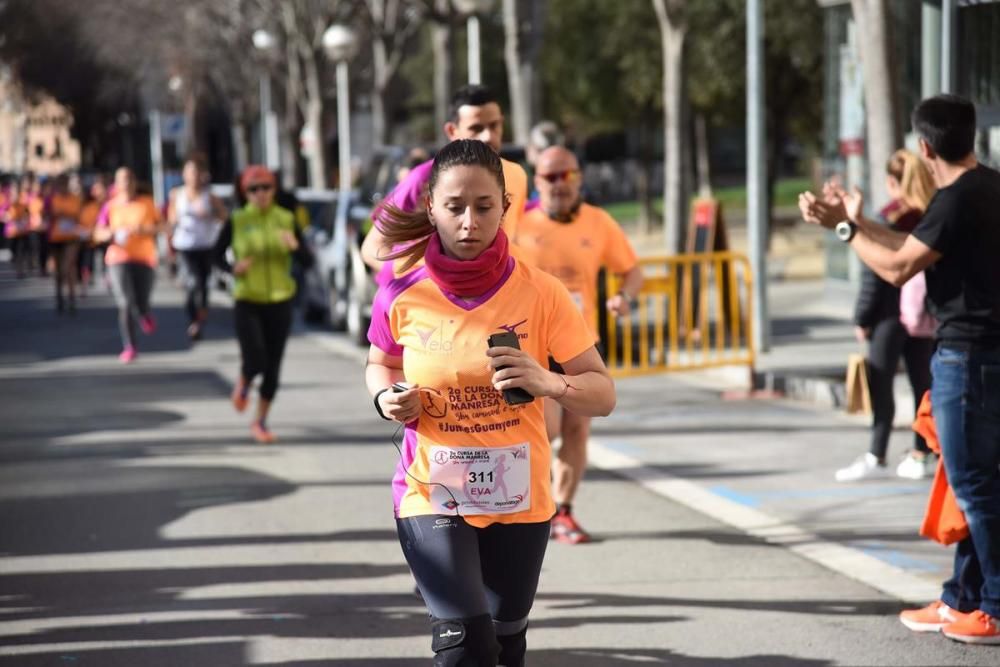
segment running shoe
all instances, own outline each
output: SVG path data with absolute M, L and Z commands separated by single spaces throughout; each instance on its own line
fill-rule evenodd
M 880 479 L 889 477 L 889 472 L 887 467 L 884 463 L 880 463 L 876 457 L 870 453 L 866 453 L 859 457 L 850 465 L 836 471 L 835 476 L 836 481 L 841 482 L 846 482 L 861 481 L 867 479 Z
M 137 355 L 137 352 L 134 346 L 129 345 L 125 347 L 119 355 L 119 360 L 124 364 L 128 364 L 134 361 Z
M 231 401 L 236 411 L 240 413 L 244 412 L 248 404 L 249 387 L 242 381 L 239 381 L 235 386 L 231 394 Z
M 258 443 L 269 444 L 273 443 L 277 440 L 274 435 L 266 426 L 262 421 L 254 421 L 251 426 L 251 432 L 254 438 Z
M 920 609 L 906 610 L 899 614 L 900 621 L 909 629 L 916 632 L 939 632 L 946 626 L 963 620 L 972 615 L 955 610 L 939 600 Z
M 1000 645 L 1000 620 L 980 610 L 971 613 L 962 618 L 944 626 L 941 631 L 947 637 L 956 641 L 971 644 L 985 644 Z
M 933 477 L 935 473 L 937 462 L 937 458 L 932 454 L 927 454 L 922 457 L 917 456 L 911 451 L 898 465 L 896 469 L 896 475 L 902 478 L 918 480 Z
M 581 527 L 570 513 L 559 512 L 551 519 L 550 538 L 558 542 L 566 544 L 577 544 L 586 543 L 591 541 L 591 536 Z
M 139 323 L 140 327 L 144 334 L 150 335 L 156 331 L 156 324 L 155 320 L 151 314 L 148 314 L 141 317 Z
M 201 322 L 192 322 L 187 329 L 187 334 L 190 340 L 196 341 L 201 339 Z

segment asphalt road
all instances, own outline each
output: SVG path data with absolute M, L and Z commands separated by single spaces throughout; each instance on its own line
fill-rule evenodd
M 373 414 L 357 360 L 336 356 L 313 334 L 292 337 L 271 423 L 281 442 L 267 447 L 250 442 L 247 416 L 234 414 L 226 398 L 239 361 L 228 312 L 221 304 L 214 310 L 207 340 L 188 346 L 178 292 L 162 276 L 153 301 L 161 327 L 140 345 L 140 359 L 128 368 L 119 365 L 113 305 L 105 293 L 89 296 L 75 319 L 57 317 L 47 281 L 15 281 L 6 264 L 0 269 L 0 666 L 158 666 L 413 667 L 430 664 L 428 623 L 395 539 L 389 483 L 397 454 L 390 443 L 392 428 Z M 636 665 L 771 667 L 998 665 L 1000 649 L 958 645 L 938 636 L 913 636 L 895 620 L 901 601 L 760 537 L 727 525 L 636 482 L 635 470 L 589 470 L 577 510 L 598 539 L 589 546 L 550 545 L 529 633 L 529 664 L 533 667 L 625 667 Z M 660 438 L 663 473 L 715 487 L 705 464 L 680 465 L 715 441 L 731 443 L 740 426 L 761 442 L 781 443 L 793 437 L 786 406 L 766 402 L 734 408 L 709 391 L 696 391 L 663 377 L 656 388 L 658 414 L 644 416 L 634 397 L 623 401 L 622 415 L 601 425 L 600 439 L 641 461 Z M 735 488 L 748 461 L 715 453 L 710 465 Z M 696 421 L 698 442 L 664 446 L 683 435 L 671 416 Z M 856 437 L 857 426 L 835 420 L 825 429 L 831 440 Z M 789 455 L 777 463 L 758 453 L 757 469 L 796 468 Z

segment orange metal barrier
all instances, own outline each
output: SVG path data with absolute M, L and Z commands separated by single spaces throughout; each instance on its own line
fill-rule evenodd
M 602 328 L 608 368 L 615 377 L 624 377 L 735 365 L 747 365 L 752 373 L 755 360 L 751 322 L 752 276 L 748 259 L 741 254 L 730 251 L 643 258 L 639 260 L 646 280 L 637 298 L 638 304 L 628 316 L 616 318 L 609 313 Z M 618 293 L 620 280 L 610 273 L 606 279 L 607 295 Z

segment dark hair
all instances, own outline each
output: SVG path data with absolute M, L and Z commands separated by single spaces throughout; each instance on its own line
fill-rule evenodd
M 424 207 L 419 205 L 415 210 L 405 211 L 390 203 L 381 203 L 374 214 L 385 240 L 385 245 L 391 248 L 398 247 L 384 257 L 389 260 L 406 257 L 402 270 L 407 270 L 422 258 L 427 245 L 435 230 Z M 472 139 L 459 139 L 449 143 L 437 153 L 432 164 L 428 182 L 428 193 L 432 193 L 440 174 L 455 166 L 476 166 L 484 168 L 493 175 L 500 188 L 502 199 L 506 200 L 505 182 L 502 163 L 498 154 L 487 143 Z
M 930 146 L 937 155 L 947 162 L 957 162 L 973 152 L 976 132 L 976 114 L 974 105 L 967 99 L 954 95 L 939 95 L 921 101 L 912 112 L 911 122 L 914 129 Z
M 483 106 L 490 103 L 499 103 L 498 99 L 491 89 L 481 84 L 470 84 L 457 89 L 451 98 L 450 113 L 451 122 L 459 122 L 459 109 L 464 106 Z

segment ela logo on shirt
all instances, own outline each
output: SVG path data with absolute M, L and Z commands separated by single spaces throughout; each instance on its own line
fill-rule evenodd
M 446 340 L 446 325 L 443 319 L 437 327 L 427 328 L 416 327 L 416 331 L 420 339 L 424 349 L 430 352 L 443 353 L 449 354 L 453 352 L 454 346 L 453 336 Z M 448 324 L 453 324 L 454 320 L 450 320 Z

